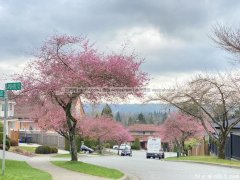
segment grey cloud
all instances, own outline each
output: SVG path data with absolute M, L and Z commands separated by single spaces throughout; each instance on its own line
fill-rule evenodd
M 107 45 L 110 40 L 115 38 L 115 32 L 124 29 L 135 27 L 146 27 L 150 26 L 154 27 L 167 36 L 180 39 L 187 44 L 186 48 L 174 52 L 170 49 L 160 49 L 156 53 L 145 53 L 147 61 L 142 67 L 151 73 L 187 71 L 206 69 L 210 70 L 216 68 L 222 69 L 226 66 L 226 62 L 219 49 L 209 47 L 208 35 L 212 24 L 218 21 L 229 22 L 239 22 L 240 18 L 239 14 L 240 1 L 228 1 L 224 0 L 214 1 L 203 0 L 199 1 L 187 0 L 181 0 L 177 1 L 169 0 L 94 0 L 90 1 L 82 0 L 50 0 L 35 1 L 29 0 L 22 1 L 12 0 L 6 1 L 0 0 L 0 61 L 6 61 L 15 57 L 24 56 L 29 57 L 34 50 L 40 46 L 42 41 L 54 33 L 61 33 L 75 35 L 87 35 L 94 38 L 91 40 Z M 201 47 L 197 46 L 201 43 Z

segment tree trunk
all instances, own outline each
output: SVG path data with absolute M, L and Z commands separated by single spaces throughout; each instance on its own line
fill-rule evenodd
M 183 140 L 181 143 L 181 150 L 183 157 L 185 155 L 185 151 L 184 148 L 185 144 Z
M 225 150 L 226 138 L 225 140 L 222 136 L 221 138 L 223 139 L 219 141 L 218 146 L 218 158 L 221 159 L 225 159 Z
M 73 116 L 71 114 L 71 108 L 72 102 L 69 102 L 67 105 L 65 110 L 66 114 L 68 128 L 69 134 L 70 151 L 71 157 L 71 161 L 78 161 L 77 151 L 76 140 L 76 123 L 77 123 Z
M 117 153 L 119 156 L 120 149 L 119 151 L 120 145 L 118 145 L 118 153 Z
M 71 161 L 78 161 L 77 151 L 76 140 L 76 136 L 74 132 L 70 131 L 69 132 L 69 137 L 70 147 Z
M 102 144 L 99 138 L 98 141 L 98 146 L 99 154 L 102 154 Z

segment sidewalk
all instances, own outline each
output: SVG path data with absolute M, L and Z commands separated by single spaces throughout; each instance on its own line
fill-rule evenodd
M 54 159 L 55 160 L 61 160 L 65 161 L 67 159 L 61 158 L 51 158 L 51 155 L 44 155 L 40 156 L 30 157 L 25 156 L 11 152 L 6 151 L 5 154 L 6 159 L 12 160 L 25 161 L 31 166 L 37 169 L 47 172 L 52 175 L 52 179 L 55 180 L 80 180 L 78 179 L 85 180 L 107 180 L 109 179 L 90 175 L 89 175 L 78 172 L 71 171 L 54 165 L 49 162 L 50 161 Z M 135 179 L 130 177 L 132 176 L 125 176 L 121 179 Z M 0 158 L 2 158 L 2 150 L 0 150 Z
M 54 165 L 47 161 L 40 160 L 36 160 L 35 158 L 26 162 L 28 163 L 28 164 L 35 168 L 42 170 L 51 174 L 53 179 L 54 180 L 79 180 L 77 179 L 86 180 L 106 180 L 108 179 L 89 175 L 88 175 L 77 172 L 72 171 L 62 168 L 59 167 Z

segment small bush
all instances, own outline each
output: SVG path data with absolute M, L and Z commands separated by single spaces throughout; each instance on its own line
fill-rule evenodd
M 140 150 L 141 147 L 140 144 L 139 138 L 136 138 L 131 147 L 132 149 L 136 150 Z
M 58 153 L 58 149 L 55 147 L 50 147 L 51 151 L 51 153 Z
M 110 148 L 111 144 L 110 146 L 110 143 L 105 143 L 104 146 L 106 148 Z
M 10 140 L 7 136 L 6 141 L 6 148 L 7 146 L 9 150 L 10 149 L 11 143 L 10 144 Z
M 46 154 L 57 153 L 58 151 L 59 150 L 55 147 L 43 146 L 39 146 L 35 149 L 35 153 L 38 154 Z
M 19 145 L 18 142 L 19 141 L 13 140 L 10 141 L 12 147 L 13 146 L 18 146 Z
M 51 148 L 48 146 L 39 146 L 35 149 L 35 153 L 38 154 L 50 154 L 51 152 Z
M 2 151 L 3 148 L 3 144 L 0 144 L 0 148 Z M 9 150 L 8 146 L 5 146 L 5 150 L 8 151 Z

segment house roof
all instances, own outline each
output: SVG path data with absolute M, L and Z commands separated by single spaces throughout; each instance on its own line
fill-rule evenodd
M 229 120 L 228 121 L 229 125 L 230 125 L 236 121 L 237 120 L 239 120 L 237 118 L 233 118 Z M 240 122 L 239 122 L 232 128 L 235 129 L 240 129 Z M 213 123 L 213 127 L 217 129 L 219 129 L 219 125 L 218 125 L 215 123 Z
M 150 124 L 134 124 L 128 127 L 128 128 L 130 132 L 143 131 L 155 132 L 160 131 L 160 127 L 158 125 Z

